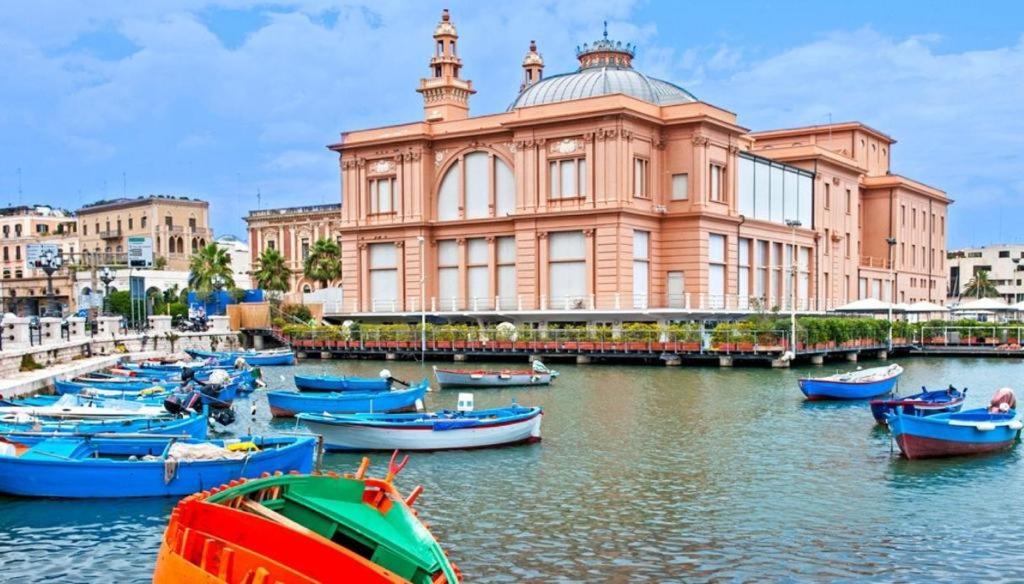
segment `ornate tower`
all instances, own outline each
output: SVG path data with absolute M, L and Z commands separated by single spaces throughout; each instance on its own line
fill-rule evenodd
M 537 51 L 536 42 L 531 39 L 528 52 L 524 58 L 522 64 L 524 71 L 523 81 L 519 90 L 522 91 L 527 87 L 541 80 L 543 73 L 544 64 L 542 56 Z
M 431 77 L 422 79 L 417 91 L 423 94 L 425 121 L 442 121 L 464 119 L 469 115 L 469 96 L 475 92 L 470 81 L 461 79 L 459 75 L 462 64 L 456 53 L 457 32 L 450 20 L 449 10 L 444 9 L 433 36 L 435 41 L 435 54 L 430 61 Z

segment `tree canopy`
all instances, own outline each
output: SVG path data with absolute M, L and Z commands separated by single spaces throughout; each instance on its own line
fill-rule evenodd
M 256 265 L 253 275 L 255 281 L 261 289 L 272 292 L 288 292 L 291 273 L 282 254 L 276 249 L 268 248 L 257 258 Z
M 321 284 L 321 288 L 326 288 L 331 281 L 340 277 L 342 270 L 340 255 L 340 247 L 334 240 L 323 238 L 316 241 L 305 261 L 303 268 L 305 276 Z

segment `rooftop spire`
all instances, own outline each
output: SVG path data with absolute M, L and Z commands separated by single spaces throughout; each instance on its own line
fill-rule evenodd
M 537 46 L 535 41 L 531 39 L 528 51 L 523 60 L 522 65 L 524 70 L 523 81 L 521 84 L 520 91 L 540 80 L 543 75 L 544 62 L 542 57 L 537 51 Z
M 469 106 L 468 101 L 470 95 L 474 93 L 471 82 L 460 77 L 462 63 L 457 54 L 456 47 L 458 36 L 455 26 L 451 21 L 448 9 L 444 9 L 441 14 L 441 18 L 434 30 L 435 53 L 430 62 L 431 77 L 422 79 L 417 90 L 423 95 L 425 119 L 429 121 L 440 121 L 458 119 L 465 119 L 468 115 Z

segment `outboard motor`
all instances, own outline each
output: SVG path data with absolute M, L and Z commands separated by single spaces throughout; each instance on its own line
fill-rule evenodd
M 231 408 L 226 409 L 216 410 L 211 416 L 213 420 L 222 425 L 227 426 L 235 422 L 236 418 L 235 413 Z
M 195 378 L 195 370 L 190 367 L 183 367 L 181 374 L 181 380 L 183 384 L 189 382 Z
M 1016 400 L 1015 395 L 1012 389 L 1005 387 L 997 390 L 990 401 L 989 412 L 994 413 L 1007 412 L 1016 409 Z
M 181 415 L 186 412 L 186 408 L 177 395 L 171 395 L 164 400 L 163 405 L 165 410 L 174 415 Z
M 201 413 L 203 409 L 203 406 L 201 396 L 198 392 L 192 392 L 189 396 L 186 402 L 185 407 L 186 409 Z

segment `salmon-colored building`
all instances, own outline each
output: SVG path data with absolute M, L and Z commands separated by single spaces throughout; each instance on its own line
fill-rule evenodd
M 328 237 L 340 241 L 343 262 L 341 314 L 386 316 L 426 311 L 528 320 L 613 319 L 619 314 L 669 318 L 695 312 L 744 311 L 776 308 L 821 311 L 867 296 L 904 302 L 945 300 L 946 196 L 942 191 L 890 172 L 892 138 L 859 122 L 753 133 L 739 124 L 735 113 L 703 102 L 679 86 L 646 75 L 633 68 L 634 47 L 604 38 L 578 48 L 579 70 L 545 76 L 543 59 L 532 40 L 523 62 L 519 94 L 505 113 L 470 117 L 471 81 L 462 78 L 457 31 L 446 10 L 435 30 L 428 77 L 419 82 L 425 113 L 419 122 L 345 133 L 330 148 L 339 154 L 343 203 L 338 214 L 316 221 L 302 213 L 263 211 L 248 216 L 253 259 L 268 247 L 277 247 L 301 271 L 301 237 Z M 295 291 L 317 288 L 299 273 L 294 279 Z

